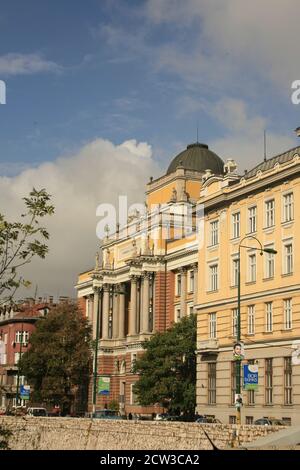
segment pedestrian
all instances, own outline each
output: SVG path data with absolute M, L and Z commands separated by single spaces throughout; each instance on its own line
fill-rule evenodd
M 132 414 L 130 411 L 128 415 L 128 420 L 132 420 Z

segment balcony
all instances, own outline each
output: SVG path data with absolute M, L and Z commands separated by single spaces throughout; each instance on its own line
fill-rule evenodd
M 198 342 L 197 345 L 197 352 L 201 354 L 204 353 L 214 353 L 218 352 L 219 347 L 219 343 L 217 339 L 209 339 L 207 340 Z

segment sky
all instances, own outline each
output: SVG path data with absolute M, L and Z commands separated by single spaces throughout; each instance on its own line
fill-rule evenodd
M 263 133 L 266 128 L 268 158 L 299 144 L 293 130 L 300 125 L 300 105 L 292 104 L 292 81 L 300 80 L 298 0 L 253 0 L 249 2 L 234 0 L 88 0 L 82 2 L 67 0 L 0 0 L 0 79 L 6 83 L 6 105 L 0 104 L 0 211 L 13 220 L 22 211 L 21 199 L 33 187 L 45 187 L 53 196 L 56 214 L 49 223 L 50 238 L 50 253 L 46 260 L 33 263 L 27 271 L 39 295 L 75 295 L 76 274 L 92 266 L 99 241 L 95 234 L 97 205 L 101 203 L 116 203 L 118 194 L 126 194 L 132 202 L 144 201 L 145 185 L 150 176 L 163 175 L 173 157 L 196 139 L 198 126 L 199 141 L 205 143 L 223 159 L 232 158 L 237 161 L 240 173 L 260 162 L 263 156 Z

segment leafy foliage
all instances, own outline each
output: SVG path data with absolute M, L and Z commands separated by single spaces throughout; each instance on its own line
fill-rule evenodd
M 54 213 L 54 206 L 49 203 L 50 196 L 45 189 L 37 190 L 33 188 L 28 197 L 23 198 L 27 211 L 22 216 L 24 222 L 8 222 L 0 212 L 0 304 L 5 302 L 11 299 L 18 288 L 22 285 L 28 287 L 31 283 L 21 277 L 18 273 L 19 268 L 29 263 L 36 256 L 44 259 L 48 251 L 48 247 L 43 241 L 49 239 L 49 235 L 46 229 L 39 224 L 41 218 Z
M 144 343 L 145 352 L 142 357 L 137 360 L 133 367 L 133 372 L 140 374 L 140 377 L 134 388 L 136 394 L 141 405 L 149 405 L 157 403 L 167 408 L 172 413 L 194 414 L 196 402 L 196 356 L 195 352 L 196 348 L 196 316 L 185 317 L 178 323 L 164 333 L 157 333 L 148 341 Z
M 31 336 L 30 340 L 31 348 L 22 357 L 19 363 L 21 374 L 26 376 L 33 389 L 31 400 L 37 402 L 45 402 L 59 405 L 64 412 L 68 412 L 75 399 L 75 392 L 80 388 L 88 384 L 91 361 L 91 329 L 86 318 L 84 318 L 81 311 L 75 303 L 62 303 L 50 311 L 47 317 L 38 321 L 36 325 L 36 330 Z

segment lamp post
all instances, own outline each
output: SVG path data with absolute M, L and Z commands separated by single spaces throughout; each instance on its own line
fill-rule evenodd
M 98 301 L 97 310 L 96 333 L 95 342 L 95 351 L 94 360 L 93 381 L 93 413 L 95 413 L 96 409 L 97 386 L 97 378 L 98 356 L 98 352 L 99 332 L 99 328 L 100 314 L 99 303 Z
M 18 406 L 19 400 L 19 392 L 20 366 L 19 362 L 20 362 L 22 355 L 23 336 L 24 332 L 24 324 L 22 320 L 22 326 L 20 344 L 19 356 L 18 365 L 17 377 L 16 396 L 16 407 Z
M 237 323 L 236 327 L 237 333 L 236 338 L 236 342 L 240 344 L 241 338 L 241 272 L 240 268 L 241 256 L 241 248 L 246 248 L 255 250 L 260 252 L 260 255 L 263 255 L 263 252 L 273 254 L 277 254 L 277 251 L 271 248 L 263 248 L 262 243 L 255 237 L 251 235 L 247 235 L 239 242 L 238 259 L 238 294 Z M 242 358 L 238 358 L 236 361 L 236 395 L 241 395 L 241 364 Z M 252 239 L 258 242 L 260 248 L 251 247 L 243 245 L 242 244 L 245 239 Z M 238 402 L 236 405 L 237 406 L 236 419 L 237 424 L 241 424 L 241 403 Z

